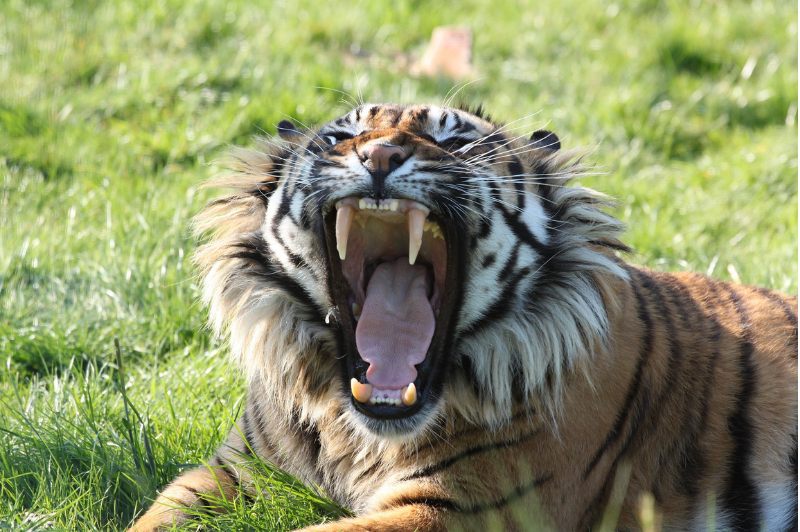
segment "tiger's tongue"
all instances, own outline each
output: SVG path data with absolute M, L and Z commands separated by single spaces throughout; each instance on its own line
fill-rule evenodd
M 426 267 L 409 265 L 407 256 L 394 261 L 380 264 L 374 272 L 367 287 L 362 313 L 356 328 L 356 343 L 361 358 L 370 364 L 367 373 L 368 382 L 378 389 L 401 389 L 416 378 L 417 372 L 414 366 L 424 360 L 435 330 L 435 319 L 428 297 L 431 287 Z

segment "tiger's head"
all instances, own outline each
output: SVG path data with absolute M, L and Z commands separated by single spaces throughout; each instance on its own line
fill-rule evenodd
M 543 404 L 557 396 L 564 378 L 606 340 L 608 325 L 605 279 L 626 276 L 613 257 L 613 250 L 626 249 L 618 238 L 623 225 L 601 209 L 607 204 L 593 191 L 565 185 L 584 171 L 578 155 L 561 151 L 557 136 L 544 130 L 523 137 L 470 111 L 427 105 L 365 104 L 317 129 L 299 129 L 286 120 L 278 125 L 279 138 L 260 138 L 255 149 L 235 149 L 232 174 L 214 183 L 236 191 L 211 203 L 196 219 L 198 233 L 212 232 L 212 238 L 196 252 L 213 327 L 229 334 L 232 354 L 279 404 L 314 423 L 331 416 L 368 435 L 404 439 L 414 438 L 437 417 L 454 411 L 476 422 L 502 423 L 520 403 Z

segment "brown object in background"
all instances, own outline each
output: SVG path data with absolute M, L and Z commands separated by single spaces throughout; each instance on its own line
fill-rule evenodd
M 430 76 L 444 75 L 456 79 L 462 79 L 472 74 L 471 59 L 472 33 L 469 28 L 448 26 L 442 26 L 434 29 L 429 46 L 414 70 L 418 73 Z

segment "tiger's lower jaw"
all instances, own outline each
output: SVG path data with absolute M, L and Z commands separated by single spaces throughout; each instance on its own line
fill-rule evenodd
M 330 289 L 336 305 L 342 352 L 342 384 L 359 419 L 372 433 L 401 435 L 415 433 L 420 421 L 434 411 L 443 386 L 443 377 L 448 364 L 447 347 L 451 342 L 455 311 L 459 302 L 458 286 L 461 277 L 458 265 L 459 236 L 451 221 L 438 218 L 425 206 L 408 199 L 375 200 L 360 198 L 345 198 L 328 207 L 324 220 L 330 270 Z

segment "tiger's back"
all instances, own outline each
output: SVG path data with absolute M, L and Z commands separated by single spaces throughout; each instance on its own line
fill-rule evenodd
M 264 140 L 258 151 L 239 150 L 234 174 L 221 182 L 236 192 L 211 204 L 198 219 L 198 229 L 214 235 L 197 253 L 213 326 L 230 337 L 232 352 L 250 378 L 246 410 L 210 465 L 178 477 L 133 528 L 142 532 L 189 517 L 175 505 L 206 506 L 213 496 L 233 497 L 252 488 L 240 457 L 254 451 L 356 511 L 357 517 L 322 525 L 314 530 L 576 530 L 600 523 L 605 509 L 622 503 L 618 526 L 637 530 L 643 492 L 651 494 L 666 530 L 702 530 L 711 514 L 718 528 L 734 530 L 792 530 L 797 528 L 797 298 L 693 275 L 660 273 L 631 266 L 620 259 L 622 225 L 601 209 L 607 204 L 595 192 L 565 185 L 583 171 L 574 154 L 562 152 L 555 134 L 539 131 L 525 141 L 477 115 L 453 108 L 368 104 L 314 131 L 300 131 L 284 121 L 278 128 L 283 140 Z

